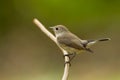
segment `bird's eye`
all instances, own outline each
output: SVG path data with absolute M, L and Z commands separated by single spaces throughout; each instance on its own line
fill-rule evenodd
M 58 30 L 58 28 L 55 29 Z

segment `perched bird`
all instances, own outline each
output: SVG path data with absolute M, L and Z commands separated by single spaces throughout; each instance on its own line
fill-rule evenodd
M 83 51 L 87 51 L 93 53 L 93 52 L 90 48 L 90 46 L 98 42 L 107 41 L 111 39 L 109 38 L 105 38 L 94 40 L 83 40 L 78 37 L 69 31 L 65 26 L 61 25 L 57 25 L 53 27 L 49 27 L 52 28 L 55 34 L 55 36 L 57 39 L 58 45 L 69 53 L 70 54 L 64 56 L 74 55 L 70 58 L 70 62 L 73 58 L 74 56 L 75 58 L 75 55 Z

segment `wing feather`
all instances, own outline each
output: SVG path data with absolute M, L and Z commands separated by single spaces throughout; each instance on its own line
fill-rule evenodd
M 73 34 L 72 33 L 69 37 L 67 34 L 64 34 L 64 36 L 61 36 L 57 37 L 58 43 L 61 44 L 68 46 L 72 48 L 74 48 L 80 50 L 85 49 L 81 42 L 79 38 Z

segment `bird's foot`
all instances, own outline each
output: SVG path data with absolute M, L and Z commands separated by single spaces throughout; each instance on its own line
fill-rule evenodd
M 68 61 L 65 61 L 64 66 L 67 64 L 69 64 L 71 67 L 70 59 L 70 55 L 72 54 L 66 54 L 63 56 L 65 59 L 66 55 L 69 59 Z
M 64 57 L 65 59 L 65 56 L 69 57 L 69 60 L 65 62 L 65 64 L 63 65 L 68 64 L 71 66 L 71 63 L 70 63 L 72 60 L 76 55 L 76 53 L 72 53 L 74 54 L 65 54 Z
M 69 64 L 70 67 L 71 65 L 70 61 L 66 61 L 64 64 L 64 66 L 68 64 Z

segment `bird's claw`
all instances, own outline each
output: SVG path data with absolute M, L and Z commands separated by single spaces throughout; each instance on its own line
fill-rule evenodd
M 64 65 L 69 64 L 71 67 L 71 65 L 70 61 L 66 61 L 64 64 Z

